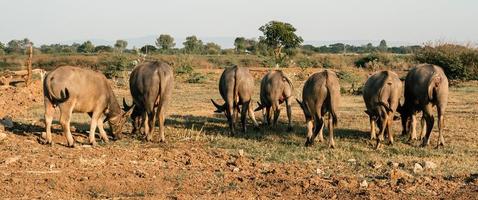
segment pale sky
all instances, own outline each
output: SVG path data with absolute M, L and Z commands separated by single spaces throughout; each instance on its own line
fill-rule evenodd
M 30 38 L 35 44 L 56 43 L 69 40 L 98 39 L 111 40 L 140 37 L 165 33 L 170 34 L 177 38 L 192 35 L 200 37 L 232 37 L 243 36 L 256 38 L 261 35 L 257 28 L 271 20 L 277 20 L 290 23 L 298 29 L 297 33 L 306 41 L 355 40 L 385 40 L 419 43 L 433 41 L 478 42 L 478 0 L 244 0 L 240 1 L 224 0 L 173 0 L 169 1 L 151 0 L 14 0 L 0 0 L 0 41 L 5 43 L 12 39 Z

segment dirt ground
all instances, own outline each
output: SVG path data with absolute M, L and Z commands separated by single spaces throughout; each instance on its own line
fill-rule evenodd
M 304 148 L 305 136 L 304 118 L 297 104 L 293 105 L 294 129 L 293 133 L 285 133 L 285 111 L 282 112 L 280 127 L 272 129 L 264 128 L 253 130 L 250 123 L 248 133 L 229 136 L 224 115 L 213 114 L 214 109 L 209 99 L 220 99 L 217 89 L 217 82 L 221 69 L 198 70 L 209 78 L 205 83 L 187 84 L 182 77 L 177 77 L 173 100 L 168 113 L 166 135 L 167 143 L 144 142 L 129 134 L 132 125 L 127 126 L 124 139 L 104 144 L 97 138 L 99 145 L 92 147 L 87 144 L 88 117 L 84 114 L 75 114 L 72 122 L 75 140 L 80 144 L 75 148 L 67 148 L 56 118 L 54 140 L 55 146 L 40 145 L 39 140 L 44 129 L 43 118 L 43 101 L 41 85 L 39 80 L 28 88 L 3 88 L 0 92 L 0 118 L 13 121 L 13 127 L 5 127 L 0 134 L 0 199 L 180 199 L 411 199 L 478 199 L 478 110 L 477 105 L 478 83 L 467 83 L 451 89 L 445 134 L 446 146 L 436 150 L 436 129 L 431 147 L 422 148 L 406 143 L 406 136 L 398 137 L 394 146 L 386 146 L 379 150 L 374 150 L 367 134 L 369 126 L 361 96 L 343 95 L 339 114 L 339 128 L 336 134 L 337 149 L 328 149 L 326 144 L 318 143 L 312 148 Z M 288 69 L 287 73 L 293 77 L 299 99 L 303 80 L 296 78 L 299 69 Z M 114 87 L 118 100 L 125 96 L 130 103 L 131 98 L 126 87 Z M 254 99 L 258 99 L 259 81 L 266 69 L 252 69 L 256 79 L 256 91 Z M 437 166 L 427 168 L 425 161 L 432 161 Z M 417 164 L 426 167 L 421 171 L 415 168 Z M 400 128 L 396 121 L 394 130 L 398 133 Z M 261 121 L 261 112 L 256 112 L 256 118 Z M 318 69 L 310 69 L 309 74 Z

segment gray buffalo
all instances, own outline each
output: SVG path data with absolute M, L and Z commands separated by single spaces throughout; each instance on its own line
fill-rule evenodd
M 432 114 L 433 110 L 433 106 L 437 106 L 438 117 L 439 139 L 438 146 L 443 146 L 444 144 L 443 131 L 445 110 L 448 102 L 448 80 L 443 70 L 437 66 L 429 64 L 421 64 L 410 70 L 407 75 L 405 81 L 405 89 L 404 94 L 405 100 L 403 105 L 398 108 L 398 112 L 401 114 L 403 133 L 404 134 L 411 131 L 410 136 L 410 140 L 414 140 L 418 139 L 416 133 L 416 114 L 422 110 L 423 116 L 422 120 L 426 122 L 422 124 L 422 132 L 420 138 L 423 139 L 422 146 L 427 146 L 430 141 L 430 137 L 434 123 L 434 118 Z
M 293 86 L 291 81 L 283 72 L 278 70 L 273 70 L 275 71 L 271 71 L 264 76 L 261 82 L 260 93 L 260 104 L 258 101 L 258 106 L 255 111 L 263 110 L 265 107 L 266 111 L 263 114 L 263 118 L 265 123 L 269 125 L 271 124 L 271 111 L 274 112 L 274 119 L 273 123 L 276 127 L 280 111 L 280 105 L 285 101 L 286 105 L 288 120 L 288 131 L 292 130 L 291 119 L 291 101 L 293 90 Z
M 329 134 L 329 147 L 334 148 L 335 144 L 333 137 L 334 126 L 337 126 L 337 114 L 336 114 L 340 99 L 340 85 L 337 76 L 334 72 L 327 70 L 311 75 L 305 83 L 304 86 L 302 96 L 302 102 L 297 99 L 297 101 L 301 107 L 305 116 L 307 127 L 307 140 L 305 144 L 307 146 L 313 145 L 316 136 L 319 134 L 319 141 L 322 142 L 323 140 L 324 117 L 328 112 L 329 116 L 328 122 Z
M 397 74 L 391 71 L 379 71 L 368 78 L 363 88 L 363 98 L 367 109 L 365 112 L 369 115 L 371 130 L 371 139 L 377 139 L 376 149 L 380 147 L 380 143 L 384 140 L 384 132 L 388 137 L 391 145 L 393 142 L 393 135 L 391 131 L 394 114 L 400 102 L 402 90 L 402 84 Z M 377 123 L 380 130 L 378 137 L 376 137 L 375 123 Z
M 168 103 L 171 99 L 174 81 L 173 73 L 171 68 L 167 63 L 157 61 L 155 62 L 145 62 L 135 67 L 130 76 L 129 85 L 130 83 L 130 92 L 133 98 L 134 111 L 131 116 L 133 121 L 133 133 L 140 132 L 141 125 L 144 125 L 144 130 L 147 140 L 151 142 L 157 118 L 159 122 L 160 142 L 165 142 L 164 129 L 164 125 L 166 109 Z M 128 106 L 124 98 L 123 100 L 124 108 L 128 109 L 133 106 Z
M 63 133 L 66 137 L 68 147 L 74 147 L 74 140 L 70 131 L 70 120 L 73 112 L 84 113 L 88 113 L 91 117 L 91 122 L 89 136 L 89 141 L 92 145 L 96 145 L 95 136 L 97 126 L 101 137 L 105 142 L 109 141 L 107 135 L 103 128 L 103 123 L 102 116 L 105 115 L 111 127 L 111 133 L 115 136 L 119 136 L 126 121 L 133 109 L 125 112 L 121 109 L 109 84 L 106 78 L 103 74 L 87 69 L 69 66 L 64 66 L 56 69 L 48 74 L 45 78 L 43 82 L 45 111 L 46 135 L 46 143 L 52 144 L 51 127 L 55 107 L 59 107 L 60 111 L 60 123 L 63 128 Z
M 231 134 L 235 134 L 235 124 L 237 116 L 238 111 L 240 110 L 240 106 L 242 106 L 241 115 L 241 120 L 243 132 L 247 131 L 246 130 L 246 113 L 248 113 L 250 118 L 253 122 L 255 127 L 258 127 L 251 104 L 254 85 L 254 80 L 248 69 L 243 67 L 233 66 L 235 67 L 226 68 L 222 74 L 220 78 L 219 85 L 219 90 L 222 97 L 225 102 L 223 105 L 220 105 L 211 99 L 212 102 L 217 109 L 215 112 L 220 113 L 224 112 L 228 120 L 229 125 Z

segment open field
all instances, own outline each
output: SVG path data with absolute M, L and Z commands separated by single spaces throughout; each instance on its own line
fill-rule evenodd
M 221 114 L 213 114 L 214 108 L 209 99 L 220 99 L 217 84 L 222 69 L 196 69 L 206 78 L 200 83 L 188 83 L 187 77 L 177 76 L 172 102 L 168 111 L 166 134 L 167 144 L 145 143 L 128 134 L 131 130 L 131 123 L 127 126 L 126 137 L 120 140 L 92 147 L 84 144 L 72 149 L 65 147 L 66 140 L 61 134 L 61 128 L 55 119 L 54 147 L 42 145 L 37 142 L 44 130 L 43 119 L 43 98 L 39 80 L 30 88 L 9 88 L 0 90 L 0 117 L 11 116 L 14 128 L 6 128 L 6 138 L 0 140 L 0 198 L 25 199 L 39 198 L 52 199 L 125 198 L 172 199 L 304 199 L 312 198 L 343 199 L 435 199 L 439 198 L 474 199 L 478 197 L 478 122 L 478 82 L 457 83 L 451 88 L 448 107 L 445 118 L 445 147 L 437 149 L 437 128 L 433 133 L 430 147 L 420 148 L 417 143 L 407 144 L 408 136 L 398 136 L 401 129 L 398 120 L 392 125 L 396 138 L 394 146 L 385 145 L 382 149 L 373 150 L 373 142 L 369 140 L 369 123 L 362 97 L 343 94 L 338 114 L 339 122 L 335 136 L 337 149 L 328 149 L 326 143 L 316 143 L 314 147 L 305 148 L 305 119 L 295 100 L 293 104 L 293 117 L 294 131 L 287 133 L 285 107 L 282 107 L 281 122 L 277 128 L 263 128 L 254 131 L 250 122 L 246 133 L 229 136 L 225 117 Z M 75 114 L 71 124 L 76 128 L 74 136 L 78 143 L 87 143 L 88 118 L 87 114 Z M 300 99 L 304 80 L 300 78 L 301 69 L 288 67 L 285 71 L 293 80 L 296 94 Z M 256 83 L 254 100 L 258 100 L 260 78 L 268 71 L 264 68 L 252 68 Z M 115 87 L 117 98 L 125 97 L 131 102 L 128 87 Z M 424 165 L 428 160 L 436 164 L 436 168 L 413 172 L 416 164 Z M 361 80 L 366 78 L 367 72 L 360 70 L 357 74 Z M 304 73 L 311 74 L 322 69 L 309 69 Z M 262 114 L 256 111 L 256 118 L 262 122 Z M 350 87 L 349 83 L 343 82 L 345 90 Z M 365 181 L 368 186 L 361 185 Z

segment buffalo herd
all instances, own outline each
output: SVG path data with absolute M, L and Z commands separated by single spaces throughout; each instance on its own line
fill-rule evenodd
M 130 91 L 133 101 L 129 106 L 123 97 L 123 108 L 121 108 L 106 77 L 101 73 L 77 67 L 65 66 L 53 70 L 44 77 L 43 83 L 46 131 L 45 140 L 47 144 L 52 144 L 51 127 L 55 108 L 60 107 L 60 122 L 69 147 L 76 145 L 69 128 L 72 112 L 87 113 L 91 118 L 89 141 L 92 145 L 96 145 L 95 134 L 97 127 L 104 142 L 108 142 L 108 137 L 103 127 L 104 122 L 108 121 L 110 134 L 116 138 L 120 137 L 125 123 L 131 118 L 133 127 L 133 133 L 141 133 L 146 141 L 151 141 L 158 120 L 160 141 L 165 143 L 164 128 L 165 115 L 174 87 L 174 76 L 172 68 L 164 62 L 156 61 L 140 63 L 132 72 L 129 81 Z M 410 140 L 422 139 L 422 146 L 428 146 L 434 122 L 432 107 L 437 106 L 439 135 L 438 146 L 444 145 L 443 131 L 445 110 L 448 97 L 448 80 L 442 69 L 438 66 L 427 64 L 420 64 L 410 70 L 406 76 L 403 84 L 398 75 L 390 70 L 379 71 L 370 76 L 363 87 L 363 97 L 366 107 L 365 113 L 370 117 L 370 138 L 376 140 L 375 148 L 379 148 L 385 137 L 393 144 L 393 134 L 391 128 L 394 119 L 401 118 L 403 134 L 410 133 Z M 225 103 L 220 104 L 211 99 L 218 113 L 225 113 L 231 134 L 236 134 L 236 121 L 240 112 L 242 131 L 246 131 L 246 114 L 251 119 L 255 128 L 260 128 L 253 112 L 262 111 L 264 125 L 277 126 L 281 104 L 285 102 L 288 120 L 288 131 L 292 130 L 292 111 L 291 107 L 294 90 L 292 82 L 281 70 L 271 70 L 263 77 L 260 87 L 260 100 L 257 108 L 253 110 L 252 95 L 255 81 L 248 68 L 235 66 L 224 69 L 219 81 L 219 92 Z M 337 125 L 338 119 L 337 113 L 341 98 L 339 80 L 336 74 L 329 69 L 311 75 L 305 82 L 302 93 L 302 101 L 296 99 L 304 114 L 307 130 L 305 146 L 313 145 L 316 137 L 323 141 L 323 130 L 327 121 L 329 148 L 335 148 L 334 129 Z M 422 130 L 418 138 L 416 131 L 416 115 L 422 111 Z M 399 103 L 403 96 L 403 104 Z

